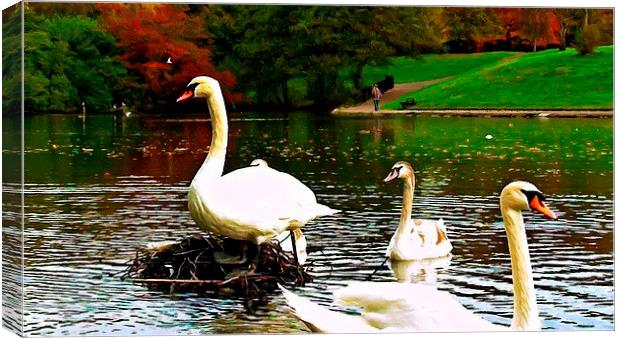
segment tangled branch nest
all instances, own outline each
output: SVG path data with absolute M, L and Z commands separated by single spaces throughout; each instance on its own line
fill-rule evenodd
M 138 249 L 135 258 L 129 261 L 127 267 L 121 275 L 122 279 L 128 278 L 138 282 L 143 282 L 153 287 L 171 292 L 178 290 L 210 291 L 243 296 L 246 308 L 249 312 L 257 305 L 264 303 L 266 295 L 277 288 L 277 283 L 302 285 L 312 278 L 309 272 L 310 268 L 297 263 L 292 254 L 283 250 L 278 242 L 269 242 L 251 247 L 248 251 L 256 253 L 255 258 L 243 264 L 219 264 L 213 254 L 223 251 L 240 251 L 239 242 L 228 239 L 221 239 L 214 236 L 204 236 L 196 234 L 175 242 L 167 242 L 154 246 Z

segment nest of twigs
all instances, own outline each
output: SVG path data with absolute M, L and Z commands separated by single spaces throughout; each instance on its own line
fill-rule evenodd
M 214 256 L 217 252 L 240 253 L 240 241 L 218 238 L 214 236 L 193 235 L 176 242 L 167 242 L 137 250 L 135 258 L 130 261 L 121 278 L 128 278 L 168 292 L 174 292 L 180 290 L 191 290 L 199 292 L 214 292 L 218 294 L 237 295 L 243 297 L 246 309 L 251 310 L 256 305 L 264 303 L 265 296 L 277 288 L 277 283 L 302 285 L 311 279 L 308 266 L 301 266 L 295 259 L 292 253 L 284 251 L 277 242 L 268 242 L 257 246 L 251 243 L 246 255 L 252 258 L 241 264 L 219 264 Z

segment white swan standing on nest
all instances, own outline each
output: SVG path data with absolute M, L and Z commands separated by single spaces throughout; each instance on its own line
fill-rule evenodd
M 178 98 L 177 103 L 196 97 L 206 98 L 211 118 L 212 128 L 212 139 L 208 155 L 192 181 L 189 189 L 188 204 L 190 214 L 199 227 L 214 234 L 238 240 L 251 242 L 258 245 L 273 238 L 283 232 L 298 229 L 314 218 L 333 214 L 339 211 L 317 203 L 315 195 L 308 187 L 292 176 L 262 165 L 248 167 L 239 169 L 222 176 L 224 168 L 228 136 L 228 123 L 224 101 L 219 84 L 215 79 L 205 76 L 200 76 L 191 80 L 183 94 Z
M 407 161 L 398 161 L 391 169 L 388 175 L 384 180 L 386 182 L 399 178 L 403 181 L 404 185 L 402 210 L 399 225 L 389 244 L 386 252 L 386 256 L 393 260 L 414 260 L 447 256 L 452 251 L 452 246 L 447 236 L 443 220 L 411 219 L 412 207 L 415 185 L 415 177 L 413 168 Z
M 521 330 L 529 331 L 541 329 L 541 322 L 539 317 L 531 265 L 522 211 L 531 209 L 542 213 L 546 218 L 556 219 L 555 214 L 543 204 L 544 197 L 540 190 L 530 183 L 519 181 L 508 184 L 503 190 L 500 197 L 500 207 L 507 236 L 512 269 L 514 307 L 512 324 L 509 328 L 490 323 L 459 304 L 457 300 L 448 293 L 426 285 L 392 282 L 383 283 L 375 282 L 355 282 L 346 287 L 335 292 L 336 304 L 359 307 L 362 311 L 361 317 L 331 311 L 291 292 L 280 286 L 288 304 L 294 311 L 295 315 L 307 325 L 314 332 L 340 333 L 389 331 L 395 332 L 436 331 L 452 332 L 457 331 Z

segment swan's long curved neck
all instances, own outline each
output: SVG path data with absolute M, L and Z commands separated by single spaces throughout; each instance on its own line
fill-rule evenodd
M 209 180 L 221 177 L 224 169 L 228 135 L 228 127 L 226 111 L 223 96 L 219 91 L 211 95 L 207 100 L 211 118 L 212 130 L 212 138 L 210 148 L 207 156 L 201 167 L 193 180 Z
M 413 223 L 411 220 L 412 210 L 412 205 L 413 201 L 415 178 L 411 177 L 410 179 L 404 179 L 403 202 L 400 220 L 399 225 L 396 231 L 396 236 L 400 238 L 402 236 L 412 231 Z
M 514 314 L 511 328 L 515 330 L 540 330 L 540 325 L 531 264 L 524 224 L 521 211 L 508 208 L 502 205 L 501 210 L 506 230 L 512 267 L 514 307 Z

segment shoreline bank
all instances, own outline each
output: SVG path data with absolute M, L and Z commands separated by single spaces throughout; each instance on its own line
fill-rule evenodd
M 613 118 L 613 110 L 572 110 L 534 109 L 530 110 L 508 109 L 420 109 L 394 110 L 382 110 L 377 113 L 372 111 L 362 110 L 354 111 L 349 109 L 335 108 L 330 115 L 339 116 L 378 116 L 401 115 L 428 116 L 460 116 L 483 117 L 522 117 L 526 118 L 545 117 L 563 117 L 567 118 L 574 117 Z

